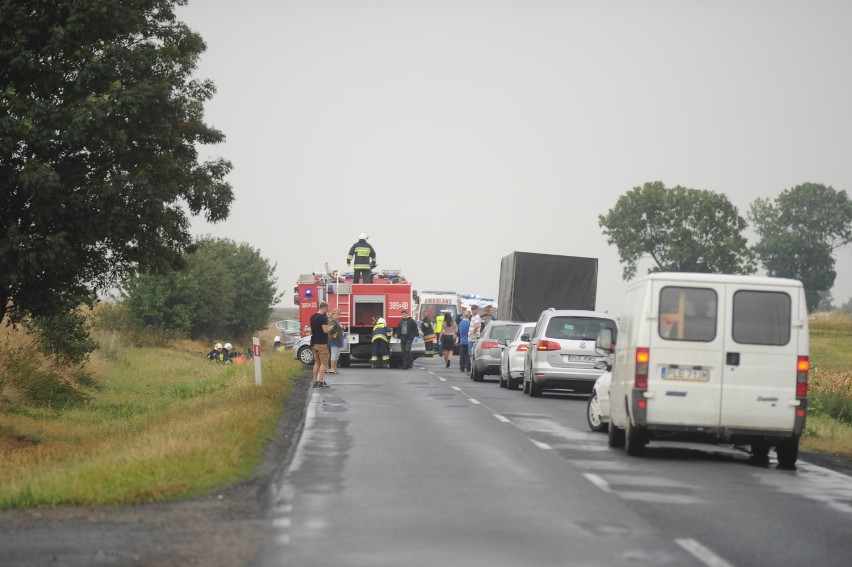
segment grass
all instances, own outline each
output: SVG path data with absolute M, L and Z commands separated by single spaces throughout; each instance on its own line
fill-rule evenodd
M 821 314 L 812 317 L 810 321 L 810 353 L 811 369 L 809 377 L 809 410 L 806 431 L 801 444 L 804 449 L 833 453 L 852 459 L 852 316 L 841 311 L 829 315 Z
M 301 365 L 287 354 L 266 350 L 262 360 L 263 386 L 254 386 L 254 365 L 221 365 L 205 360 L 206 347 L 186 341 L 163 348 L 123 348 L 115 337 L 98 337 L 104 352 L 95 354 L 87 367 L 88 386 L 72 386 L 78 397 L 57 397 L 58 402 L 33 401 L 7 380 L 0 397 L 0 509 L 39 507 L 120 505 L 177 500 L 205 494 L 220 486 L 249 477 L 260 462 L 266 442 L 272 438 L 294 379 L 301 371 Z M 7 339 L 4 354 L 15 351 Z

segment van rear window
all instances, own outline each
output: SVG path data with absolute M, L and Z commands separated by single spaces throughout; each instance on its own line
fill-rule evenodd
M 791 323 L 791 300 L 788 294 L 780 292 L 750 291 L 743 290 L 735 292 L 733 302 L 733 338 L 735 342 L 742 344 L 771 345 L 780 346 L 785 345 L 790 341 Z
M 670 286 L 662 289 L 660 293 L 658 333 L 661 337 L 670 340 L 705 342 L 711 342 L 716 338 L 717 316 L 717 295 L 714 289 Z

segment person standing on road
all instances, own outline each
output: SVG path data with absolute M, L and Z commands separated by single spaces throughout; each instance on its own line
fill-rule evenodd
M 328 309 L 328 303 L 323 301 L 319 305 L 319 311 L 310 317 L 311 337 L 310 341 L 314 359 L 313 374 L 313 387 L 321 387 L 327 385 L 324 380 L 325 369 L 329 361 L 329 352 L 328 341 L 329 321 L 327 313 Z
M 367 234 L 361 233 L 357 242 L 352 245 L 347 257 L 347 265 L 352 265 L 354 270 L 353 283 L 358 283 L 362 277 L 365 283 L 372 283 L 372 269 L 376 267 L 376 253 L 372 246 L 367 242 L 368 238 Z
M 441 333 L 441 343 L 443 347 L 444 359 L 448 369 L 450 366 L 454 348 L 456 335 L 458 331 L 458 327 L 452 317 L 452 312 L 445 312 Z
M 474 350 L 476 343 L 480 336 L 481 319 L 478 313 L 478 305 L 474 304 L 471 307 L 471 314 L 470 325 L 468 335 L 468 362 L 467 367 L 469 371 L 472 371 L 474 356 Z
M 413 365 L 413 361 L 411 351 L 413 341 L 419 334 L 415 320 L 409 316 L 407 310 L 401 310 L 401 320 L 395 331 L 396 335 L 399 339 L 402 353 L 402 365 L 403 369 L 410 369 Z
M 340 356 L 340 351 L 345 343 L 344 330 L 339 320 L 341 312 L 340 308 L 334 308 L 331 312 L 328 335 L 329 337 L 330 359 L 330 368 L 329 372 L 332 374 L 339 374 L 338 364 Z
M 389 335 L 391 331 L 387 326 L 384 318 L 379 318 L 373 328 L 371 338 L 372 346 L 371 367 L 376 368 L 383 367 L 388 369 L 390 361 Z
M 437 345 L 438 355 L 439 357 L 443 356 L 443 344 L 440 338 L 442 333 L 442 329 L 446 314 L 443 311 L 438 313 L 436 317 L 435 324 L 435 332 L 438 338 Z
M 465 310 L 462 314 L 462 319 L 458 326 L 459 331 L 459 366 L 461 372 L 468 372 L 469 370 L 468 363 L 469 365 L 468 350 L 469 340 L 468 336 L 470 325 L 470 319 L 471 315 L 470 311 Z
M 425 356 L 429 357 L 433 357 L 435 348 L 436 336 L 434 328 L 429 317 L 425 316 L 421 324 L 421 329 L 424 339 L 426 353 Z

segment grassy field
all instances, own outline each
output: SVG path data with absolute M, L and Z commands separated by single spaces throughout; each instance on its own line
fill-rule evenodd
M 268 348 L 262 358 L 263 386 L 254 385 L 254 364 L 223 365 L 205 360 L 208 346 L 186 341 L 159 348 L 123 348 L 116 336 L 98 335 L 103 348 L 93 356 L 84 376 L 63 376 L 28 354 L 28 349 L 6 333 L 0 366 L 0 509 L 78 505 L 88 506 L 134 504 L 188 498 L 208 493 L 217 487 L 249 477 L 259 463 L 267 441 L 271 439 L 294 380 L 303 368 L 287 353 L 274 353 Z M 23 391 L 21 373 L 27 383 L 42 381 L 42 389 L 54 380 L 53 395 L 41 400 Z

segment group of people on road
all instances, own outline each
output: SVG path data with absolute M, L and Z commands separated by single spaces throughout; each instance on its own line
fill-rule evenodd
M 434 324 L 429 318 L 425 317 L 421 325 L 428 356 L 433 356 L 434 350 L 437 345 L 438 357 L 443 357 L 447 369 L 451 366 L 456 339 L 458 336 L 459 352 L 459 368 L 461 372 L 470 373 L 472 366 L 475 345 L 486 325 L 495 318 L 493 314 L 493 308 L 490 304 L 485 306 L 480 316 L 478 304 L 472 304 L 470 308 L 462 311 L 453 319 L 451 310 L 445 310 L 438 315 Z

